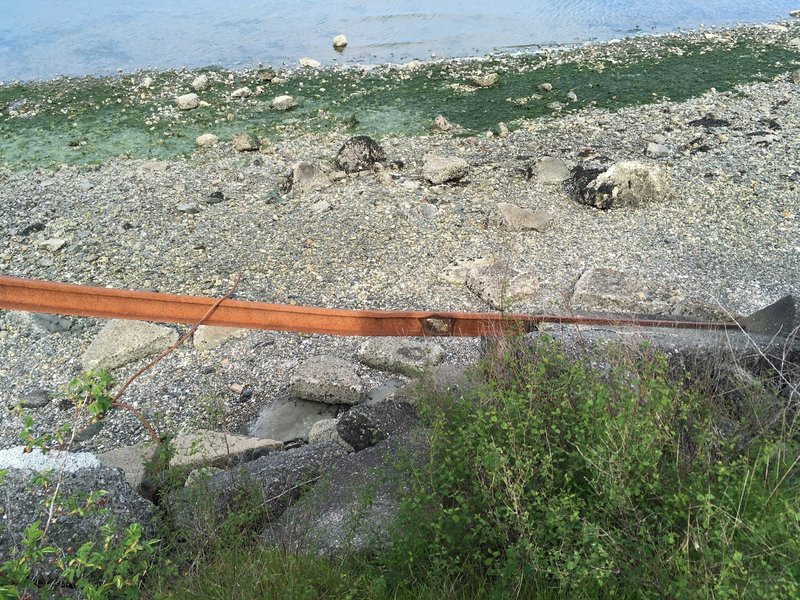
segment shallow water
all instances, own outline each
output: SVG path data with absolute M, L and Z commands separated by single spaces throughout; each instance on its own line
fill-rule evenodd
M 560 0 L 506 0 L 498 5 L 481 0 L 393 0 L 329 1 L 311 0 L 258 0 L 221 2 L 217 0 L 139 0 L 135 3 L 116 0 L 0 0 L 0 80 L 49 78 L 59 75 L 109 74 L 119 69 L 219 66 L 233 68 L 269 64 L 296 64 L 298 57 L 311 56 L 326 64 L 360 62 L 398 62 L 418 58 L 463 56 L 613 38 L 637 34 L 745 22 L 759 22 L 788 17 L 789 10 L 799 7 L 797 0 Z M 344 33 L 350 44 L 341 55 L 331 48 L 332 37 Z

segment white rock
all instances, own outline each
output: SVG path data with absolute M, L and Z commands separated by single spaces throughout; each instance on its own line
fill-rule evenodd
M 195 140 L 197 145 L 202 147 L 213 146 L 218 144 L 219 140 L 218 136 L 210 133 L 206 133 L 199 136 Z
M 302 67 L 315 69 L 320 67 L 321 63 L 317 60 L 308 57 L 304 57 L 299 60 L 299 63 Z
M 289 95 L 282 95 L 273 99 L 271 103 L 271 107 L 276 110 L 285 111 L 297 106 L 297 103 L 293 97 Z
M 58 238 L 52 238 L 35 243 L 38 247 L 43 248 L 51 252 L 56 252 L 63 248 L 66 245 L 67 241 L 66 239 Z
M 670 150 L 666 145 L 653 142 L 649 142 L 647 146 L 645 151 L 646 155 L 652 158 L 662 158 L 670 156 Z
M 151 88 L 154 84 L 154 82 L 153 78 L 149 76 L 145 76 L 141 81 L 139 85 L 140 88 L 144 88 L 147 89 Z
M 331 207 L 330 203 L 324 200 L 320 200 L 311 206 L 311 212 L 319 214 L 328 211 Z
M 553 87 L 551 83 L 547 82 L 543 83 L 542 83 L 537 86 L 539 91 L 549 92 L 552 91 Z
M 567 95 L 567 100 L 574 103 L 578 101 L 578 98 L 574 91 L 570 91 Z
M 343 35 L 338 35 L 333 38 L 332 42 L 334 49 L 342 49 L 347 46 L 347 38 Z
M 183 95 L 177 97 L 176 100 L 177 107 L 181 110 L 189 110 L 197 108 L 199 106 L 200 100 L 198 95 L 194 93 L 191 93 Z
M 245 335 L 250 330 L 238 328 L 211 326 L 202 325 L 198 327 L 193 336 L 193 344 L 195 348 L 201 351 L 206 351 L 211 350 L 220 346 L 225 342 L 231 339 Z
M 249 87 L 245 86 L 237 89 L 232 92 L 231 95 L 232 98 L 246 98 L 252 95 L 252 91 Z
M 68 452 L 55 450 L 44 454 L 39 449 L 35 449 L 31 452 L 24 452 L 25 446 L 17 446 L 0 450 L 0 468 L 27 469 L 35 471 L 53 470 L 58 471 L 63 470 L 72 473 L 84 469 L 101 467 L 101 463 L 94 454 L 85 452 Z
M 800 48 L 800 37 L 794 37 L 796 38 L 792 38 L 788 43 L 788 46 L 794 48 Z
M 470 77 L 469 82 L 472 85 L 476 87 L 485 88 L 490 87 L 496 84 L 499 80 L 499 75 L 496 73 L 489 73 L 489 74 Z
M 436 185 L 461 179 L 468 173 L 469 167 L 468 163 L 463 159 L 459 157 L 450 157 L 435 155 L 430 155 L 425 158 L 425 163 L 423 167 L 423 177 L 432 184 Z
M 205 74 L 201 74 L 192 81 L 191 86 L 195 91 L 202 91 L 206 89 L 209 83 L 208 78 Z

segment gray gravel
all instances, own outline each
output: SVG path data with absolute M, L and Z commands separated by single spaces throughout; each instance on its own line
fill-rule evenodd
M 465 286 L 445 282 L 441 277 L 450 262 L 490 256 L 506 262 L 513 271 L 533 274 L 537 292 L 511 307 L 516 311 L 567 311 L 575 280 L 590 267 L 609 267 L 669 283 L 690 297 L 745 315 L 790 292 L 800 296 L 800 90 L 788 73 L 771 82 L 745 85 L 730 93 L 711 93 L 682 103 L 663 102 L 614 112 L 590 109 L 559 118 L 530 121 L 506 137 L 458 138 L 449 134 L 380 140 L 389 161 L 402 160 L 403 167 L 348 175 L 328 188 L 290 198 L 279 193 L 285 176 L 297 160 L 316 162 L 333 172 L 336 153 L 348 136 L 340 132 L 276 142 L 274 155 L 237 154 L 228 143 L 199 150 L 188 158 L 158 163 L 119 158 L 94 169 L 66 166 L 55 172 L 0 173 L 0 270 L 3 274 L 78 283 L 218 296 L 224 294 L 234 273 L 243 272 L 237 298 L 344 308 L 488 310 Z M 126 398 L 168 430 L 197 425 L 241 429 L 267 402 L 281 394 L 296 364 L 320 352 L 355 360 L 360 339 L 253 331 L 204 354 L 187 344 L 132 386 Z M 2 311 L 0 323 L 0 447 L 15 445 L 21 421 L 11 408 L 33 389 L 55 392 L 80 371 L 80 357 L 103 322 L 71 318 L 71 327 L 51 332 L 26 315 Z M 526 169 L 542 156 L 554 156 L 572 165 L 596 156 L 661 165 L 670 178 L 670 197 L 649 206 L 604 212 L 574 203 L 568 187 L 525 178 Z M 144 439 L 145 433 L 131 414 L 113 413 L 99 432 L 78 447 L 102 451 Z M 455 185 L 429 186 L 421 175 L 425 156 L 430 153 L 463 158 L 469 165 L 469 176 Z M 499 201 L 548 212 L 554 219 L 547 231 L 509 232 L 496 206 Z M 449 363 L 470 362 L 479 353 L 476 340 L 443 340 Z M 58 399 L 32 413 L 44 429 L 54 426 L 72 415 Z M 389 376 L 360 366 L 368 388 L 373 389 Z M 710 115 L 730 124 L 708 128 L 689 123 Z M 250 385 L 254 394 L 243 400 L 229 389 L 230 384 Z M 120 380 L 137 370 L 140 362 L 115 372 Z M 650 142 L 663 147 L 657 158 L 644 154 Z M 225 200 L 210 205 L 208 195 L 221 191 Z M 200 207 L 194 214 L 178 210 L 183 203 Z

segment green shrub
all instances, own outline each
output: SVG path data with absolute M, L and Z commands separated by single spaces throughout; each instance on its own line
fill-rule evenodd
M 405 501 L 396 545 L 388 558 L 398 587 L 414 581 L 480 582 L 498 596 L 530 597 L 548 590 L 554 595 L 666 597 L 798 597 L 800 576 L 800 503 L 796 464 L 800 447 L 796 433 L 752 427 L 747 414 L 733 415 L 718 398 L 703 393 L 704 382 L 672 379 L 665 356 L 610 346 L 601 353 L 576 353 L 549 339 L 514 347 L 491 363 L 489 384 L 473 395 L 429 398 L 421 406 L 431 428 L 431 457 L 426 467 L 414 474 L 411 492 Z

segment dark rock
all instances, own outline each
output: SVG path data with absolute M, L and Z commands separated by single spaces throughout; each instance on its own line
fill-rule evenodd
M 48 405 L 51 402 L 52 398 L 49 392 L 43 389 L 38 389 L 30 392 L 26 393 L 21 397 L 19 405 L 23 408 L 41 408 Z
M 206 201 L 209 204 L 214 204 L 222 202 L 225 198 L 223 191 L 215 191 L 207 196 Z
M 347 173 L 351 173 L 370 169 L 376 162 L 382 162 L 386 160 L 386 154 L 380 145 L 374 140 L 367 136 L 357 136 L 351 138 L 345 142 L 338 152 L 336 159 L 336 164 L 337 168 Z
M 385 548 L 390 542 L 390 530 L 395 522 L 402 497 L 406 490 L 405 484 L 406 478 L 404 467 L 410 464 L 420 464 L 425 457 L 427 445 L 425 436 L 417 430 L 411 430 L 358 453 L 340 457 L 331 467 L 326 475 L 298 502 L 289 507 L 278 520 L 264 531 L 263 538 L 270 546 L 297 551 L 334 555 Z
M 707 115 L 701 118 L 687 122 L 689 126 L 698 127 L 703 127 L 707 129 L 726 127 L 730 126 L 731 124 L 729 120 L 715 118 L 709 115 Z
M 60 333 L 69 331 L 73 326 L 73 322 L 71 319 L 61 316 L 42 313 L 31 314 L 31 320 L 40 328 L 51 333 Z
M 305 445 L 298 448 L 269 454 L 236 468 L 224 471 L 194 485 L 192 489 L 175 492 L 170 497 L 170 503 L 174 507 L 177 520 L 181 525 L 194 528 L 207 526 L 213 529 L 228 513 L 237 510 L 237 500 L 244 491 L 257 491 L 260 495 L 267 521 L 274 521 L 294 502 L 319 480 L 346 451 L 342 445 L 335 442 L 325 442 L 311 446 Z M 203 497 L 208 514 L 200 514 L 197 510 L 197 500 Z
M 29 225 L 25 227 L 19 231 L 18 235 L 23 236 L 27 236 L 33 233 L 39 232 L 45 230 L 45 224 L 40 222 L 36 222 Z
M 367 404 L 354 407 L 340 417 L 337 427 L 340 437 L 357 451 L 373 446 L 380 441 L 389 438 L 398 431 L 407 430 L 416 425 L 419 418 L 417 411 L 410 403 L 400 400 L 385 400 L 374 404 Z
M 89 425 L 84 428 L 78 432 L 74 439 L 74 441 L 78 443 L 87 441 L 99 433 L 103 428 L 104 421 L 97 421 Z

